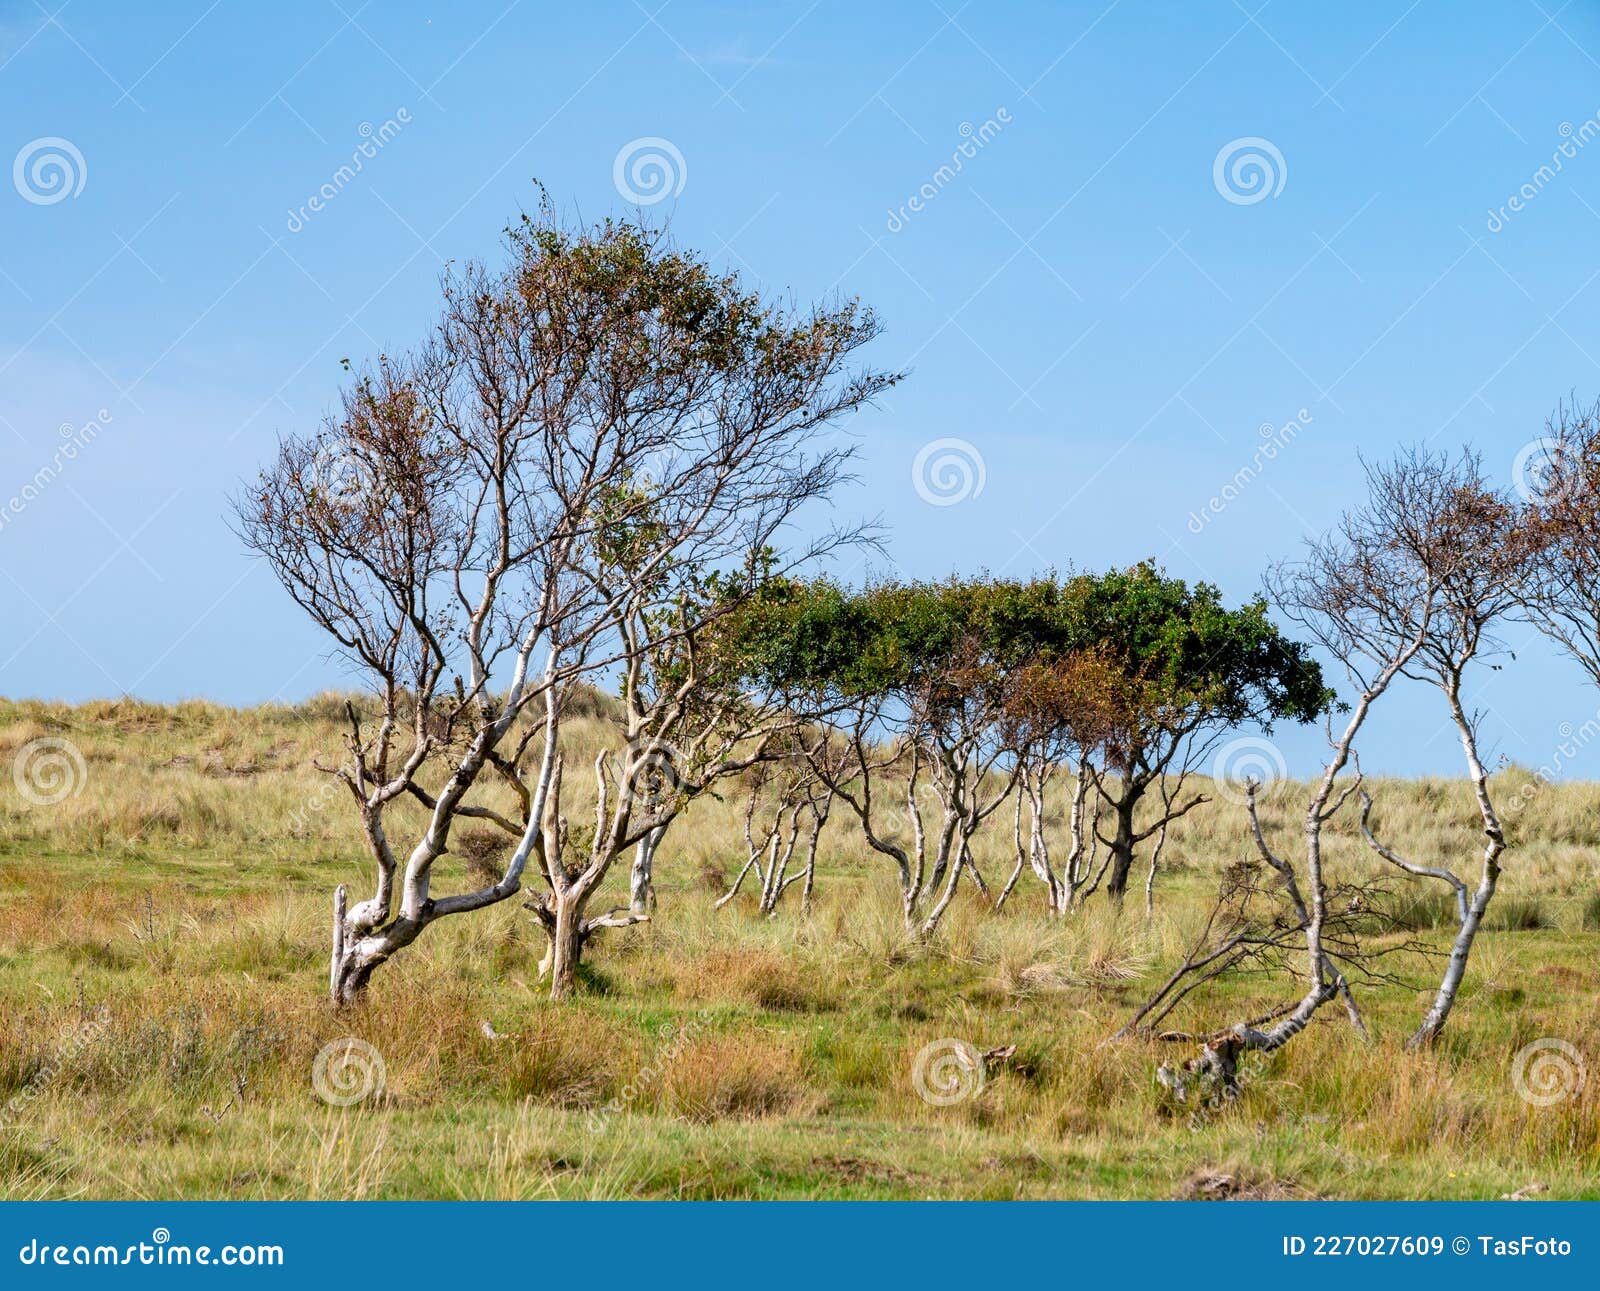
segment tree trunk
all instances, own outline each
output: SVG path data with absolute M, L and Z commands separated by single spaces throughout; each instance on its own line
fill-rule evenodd
M 1145 917 L 1148 921 L 1153 915 L 1153 889 L 1161 854 L 1166 840 L 1169 822 L 1164 821 L 1161 826 L 1151 854 L 1145 886 Z
M 330 996 L 335 1006 L 343 1008 L 356 1003 L 363 998 L 374 971 L 394 953 L 416 939 L 424 923 L 402 919 L 397 920 L 376 931 L 363 932 L 359 926 L 353 930 L 347 910 L 347 887 L 341 884 L 336 890 L 329 981 Z
M 549 955 L 551 980 L 551 999 L 556 1000 L 569 999 L 575 993 L 577 968 L 581 958 L 582 940 L 582 907 L 585 899 L 568 894 L 555 901 L 555 917 L 553 926 L 547 930 L 550 941 Z
M 630 912 L 636 915 L 647 915 L 653 911 L 655 904 L 655 892 L 653 884 L 653 860 L 665 827 L 651 831 L 636 844 L 630 879 Z
M 1417 1031 L 1407 1040 L 1407 1048 L 1416 1049 L 1431 1043 L 1442 1030 L 1452 1009 L 1467 967 L 1472 946 L 1493 890 L 1493 880 L 1485 880 L 1486 886 L 1480 888 L 1453 942 L 1447 966 L 1434 1000 Z
M 1452 1009 L 1467 967 L 1473 942 L 1496 891 L 1501 871 L 1500 860 L 1506 845 L 1503 830 L 1489 793 L 1487 771 L 1479 757 L 1475 727 L 1459 701 L 1460 673 L 1450 679 L 1445 691 L 1460 736 L 1482 821 L 1486 840 L 1479 883 L 1468 906 L 1463 912 L 1445 973 L 1433 1003 L 1419 1028 L 1407 1041 L 1407 1047 L 1415 1049 L 1431 1043 L 1442 1030 Z
M 1137 794 L 1125 789 L 1123 798 L 1115 804 L 1116 820 L 1116 831 L 1111 846 L 1111 869 L 1106 885 L 1107 892 L 1120 903 L 1127 889 L 1134 860 L 1135 835 L 1134 816 L 1137 803 Z

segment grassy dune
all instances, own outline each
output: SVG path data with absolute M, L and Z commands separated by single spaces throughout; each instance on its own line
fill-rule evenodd
M 1065 922 L 1048 919 L 1031 875 L 999 917 L 968 890 L 930 946 L 904 935 L 884 859 L 869 856 L 840 809 L 825 836 L 814 910 L 802 919 L 795 890 L 776 919 L 756 918 L 749 900 L 712 912 L 718 882 L 742 860 L 739 795 L 697 804 L 662 846 L 657 920 L 601 939 L 589 954 L 582 997 L 554 1007 L 535 980 L 544 939 L 518 902 L 440 924 L 376 977 L 370 1003 L 342 1017 L 323 998 L 332 887 L 369 885 L 347 796 L 310 767 L 339 756 L 338 703 L 328 698 L 297 707 L 0 704 L 0 1197 L 1162 1197 L 1186 1194 L 1482 1199 L 1541 1183 L 1546 1197 L 1600 1195 L 1600 786 L 1546 787 L 1512 817 L 1507 876 L 1443 1043 L 1427 1054 L 1402 1051 L 1438 975 L 1438 963 L 1413 954 L 1391 964 L 1406 980 L 1363 991 L 1373 1042 L 1361 1045 L 1334 1007 L 1282 1053 L 1250 1062 L 1238 1101 L 1192 1117 L 1166 1114 L 1152 1071 L 1181 1052 L 1158 1042 L 1101 1044 L 1174 964 L 1228 864 L 1250 857 L 1238 807 L 1213 802 L 1180 822 L 1149 922 L 1137 897 L 1120 916 L 1101 900 Z M 1476 818 L 1464 782 L 1378 782 L 1379 828 L 1400 851 L 1474 870 Z M 941 1107 L 919 1098 L 911 1070 L 923 1046 L 946 1037 L 1018 1051 L 975 1096 Z M 347 1035 L 369 1042 L 383 1058 L 384 1091 L 345 1109 L 324 1103 L 310 1079 L 318 1050 Z M 80 791 L 50 807 L 26 801 L 8 773 L 18 749 L 41 736 L 69 739 L 85 759 Z M 1513 1055 L 1541 1037 L 1573 1044 L 1589 1067 L 1582 1092 L 1539 1108 L 1512 1088 Z M 1205 1029 L 1287 999 L 1294 983 L 1253 977 L 1187 1004 L 1172 1024 Z M 1397 877 L 1398 898 L 1422 940 L 1443 946 L 1448 908 Z M 1303 789 L 1282 783 L 1269 791 L 1264 823 L 1292 848 Z M 996 820 L 977 857 L 992 884 L 1009 871 L 1009 818 Z M 1344 830 L 1332 845 L 1333 865 L 1367 873 L 1371 859 Z M 441 862 L 441 890 L 476 886 L 458 855 Z M 599 713 L 574 734 L 592 744 L 606 733 Z M 1508 798 L 1528 777 L 1509 770 L 1499 786 Z

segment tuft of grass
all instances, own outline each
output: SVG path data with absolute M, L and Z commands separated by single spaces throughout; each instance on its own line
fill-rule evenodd
M 771 1116 L 797 1108 L 809 1100 L 802 1068 L 786 1042 L 774 1036 L 745 1034 L 706 1037 L 689 1043 L 672 1059 L 661 1084 L 662 1104 L 667 1113 L 701 1123 L 730 1118 Z

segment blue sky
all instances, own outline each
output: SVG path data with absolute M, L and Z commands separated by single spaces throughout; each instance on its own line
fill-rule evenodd
M 1359 494 L 1358 451 L 1380 457 L 1402 443 L 1474 444 L 1502 479 L 1561 397 L 1600 394 L 1600 260 L 1600 6 L 1578 0 L 1490 3 L 919 3 L 395 3 L 174 0 L 157 6 L 0 0 L 0 312 L 0 694 L 290 700 L 347 680 L 317 633 L 227 530 L 224 499 L 286 432 L 311 426 L 334 404 L 342 359 L 410 345 L 429 327 L 442 261 L 495 254 L 499 228 L 545 184 L 562 209 L 587 218 L 628 210 L 629 161 L 645 152 L 666 158 L 669 190 L 633 191 L 687 243 L 777 292 L 859 294 L 888 327 L 874 358 L 912 373 L 881 409 L 861 419 L 863 485 L 841 504 L 891 526 L 890 573 L 1102 567 L 1150 557 L 1239 598 Z M 1535 765 L 1600 707 L 1600 695 L 1525 629 L 1509 629 L 1516 664 L 1475 679 L 1490 746 Z M 1435 696 L 1413 686 L 1380 713 L 1364 756 L 1370 770 L 1456 774 L 1460 757 Z M 924 446 L 947 438 L 972 472 L 968 497 L 934 506 L 913 474 Z M 1317 741 L 1302 732 L 1281 741 L 1296 772 L 1310 769 Z M 1567 142 L 1560 169 L 1510 211 L 1506 205 Z M 1253 462 L 1260 470 L 1219 510 L 1207 503 Z M 366 141 L 359 175 L 332 181 Z M 10 505 L 47 464 L 49 483 Z M 1570 765 L 1600 776 L 1600 750 Z

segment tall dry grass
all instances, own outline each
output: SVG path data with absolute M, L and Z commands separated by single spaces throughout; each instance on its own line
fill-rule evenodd
M 907 935 L 890 875 L 836 812 L 825 839 L 815 908 L 803 918 L 793 897 L 769 920 L 745 900 L 715 912 L 701 871 L 742 860 L 738 794 L 696 803 L 663 847 L 658 918 L 594 944 L 579 1000 L 553 1007 L 536 980 L 543 939 L 517 902 L 441 924 L 378 974 L 370 1001 L 353 1013 L 335 1014 L 322 998 L 332 887 L 369 882 L 349 806 L 310 765 L 338 757 L 340 700 L 329 696 L 305 705 L 237 711 L 206 704 L 0 704 L 0 767 L 36 738 L 68 738 L 85 759 L 81 791 L 43 808 L 0 775 L 0 1103 L 33 1093 L 0 1133 L 0 1196 L 1173 1196 L 1201 1169 L 1244 1180 L 1260 1195 L 1495 1196 L 1540 1181 L 1555 1195 L 1594 1195 L 1600 1175 L 1600 905 L 1596 899 L 1600 788 L 1547 787 L 1514 819 L 1506 885 L 1443 1043 L 1426 1054 L 1402 1050 L 1439 965 L 1409 956 L 1397 981 L 1362 990 L 1375 1040 L 1361 1045 L 1333 1011 L 1282 1053 L 1249 1065 L 1238 1102 L 1174 1118 L 1151 1077 L 1171 1045 L 1103 1042 L 1183 951 L 1225 866 L 1251 856 L 1239 811 L 1222 801 L 1192 813 L 1171 836 L 1152 920 L 1096 899 L 1066 920 L 1051 919 L 1030 876 L 998 917 L 967 891 L 931 944 Z M 1464 783 L 1379 781 L 1374 790 L 1384 837 L 1417 859 L 1475 862 L 1473 807 Z M 937 1107 L 920 1098 L 911 1071 L 926 1046 L 950 1038 L 1015 1052 L 967 1099 Z M 1583 1091 L 1544 1108 L 1521 1099 L 1511 1081 L 1518 1052 L 1540 1039 L 1561 1039 L 1589 1063 Z M 328 1106 L 311 1086 L 318 1051 L 353 1035 L 383 1059 L 383 1089 L 349 1108 Z M 1204 1028 L 1283 998 L 1293 982 L 1245 977 L 1185 1006 L 1174 1024 Z M 1420 939 L 1442 945 L 1450 916 L 1427 891 L 1396 884 L 1397 915 Z M 1277 784 L 1264 796 L 1265 827 L 1292 847 L 1301 790 Z M 442 886 L 468 885 L 495 848 L 466 840 L 442 865 Z M 1333 866 L 1368 874 L 1372 856 L 1345 830 L 1329 841 Z M 976 853 L 992 884 L 1010 868 L 1005 829 L 995 828 Z M 610 733 L 599 709 L 575 733 L 593 748 Z

